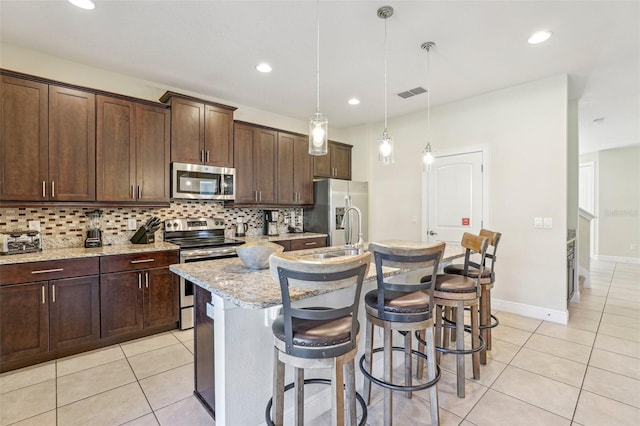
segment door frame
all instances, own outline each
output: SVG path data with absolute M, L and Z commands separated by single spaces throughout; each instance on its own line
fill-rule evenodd
M 489 204 L 490 196 L 490 188 L 489 184 L 491 175 L 490 148 L 488 144 L 483 144 L 479 145 L 474 145 L 452 148 L 439 151 L 434 153 L 434 163 L 441 157 L 474 153 L 475 152 L 481 152 L 482 154 L 482 218 L 481 228 L 492 229 Z M 423 167 L 421 183 L 421 202 L 422 206 L 420 238 L 421 241 L 428 241 L 428 237 L 425 231 L 429 229 L 429 178 L 430 171 Z

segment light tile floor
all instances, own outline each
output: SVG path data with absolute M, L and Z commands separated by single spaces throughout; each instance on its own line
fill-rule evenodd
M 580 302 L 570 304 L 570 320 L 567 326 L 524 317 L 504 312 L 498 313 L 501 325 L 493 332 L 493 348 L 479 380 L 467 379 L 465 399 L 456 397 L 455 358 L 450 355 L 442 358 L 442 378 L 438 386 L 442 425 L 640 425 L 640 265 L 592 262 L 591 288 L 583 289 Z M 34 366 L 0 375 L 0 426 L 9 425 L 214 425 L 213 421 L 193 396 L 193 332 L 174 331 Z M 417 392 L 411 400 L 399 395 L 394 398 L 394 418 L 397 425 L 429 424 L 428 392 Z M 381 425 L 382 413 L 382 391 L 374 387 L 367 425 Z M 470 362 L 467 362 L 467 378 L 471 377 Z M 322 424 L 323 419 L 317 419 L 313 424 Z

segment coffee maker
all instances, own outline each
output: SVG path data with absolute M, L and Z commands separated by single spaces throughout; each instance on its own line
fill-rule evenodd
M 88 224 L 87 236 L 84 242 L 85 248 L 93 248 L 102 246 L 101 231 L 100 229 L 101 225 L 101 210 L 96 209 L 90 212 L 87 212 L 86 215 L 89 219 Z
M 263 217 L 264 226 L 263 235 L 279 235 L 278 228 L 278 212 L 276 211 L 265 210 L 264 213 L 264 219 Z

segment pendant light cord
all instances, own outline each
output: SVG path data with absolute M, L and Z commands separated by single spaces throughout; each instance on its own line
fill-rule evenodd
M 317 0 L 317 58 L 316 56 L 317 64 L 317 71 L 316 75 L 317 79 L 317 113 L 321 112 L 320 111 L 320 54 L 320 28 L 319 5 L 319 0 Z
M 430 82 L 431 78 L 430 71 L 430 49 L 428 49 L 427 52 L 427 143 L 431 142 L 430 141 Z
M 384 129 L 385 135 L 387 132 L 387 19 L 385 16 L 384 23 L 385 32 L 384 35 L 384 70 L 385 68 L 384 77 Z

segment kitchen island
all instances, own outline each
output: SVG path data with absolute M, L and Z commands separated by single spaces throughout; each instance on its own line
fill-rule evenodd
M 243 426 L 265 424 L 264 413 L 266 404 L 272 393 L 273 338 L 271 325 L 281 309 L 280 284 L 272 279 L 269 269 L 255 271 L 247 269 L 238 258 L 209 261 L 172 265 L 169 270 L 196 284 L 195 369 L 195 395 L 214 416 L 218 426 Z M 350 288 L 335 291 L 294 290 L 291 299 L 301 306 L 319 306 L 331 304 L 344 298 Z M 306 418 L 310 419 L 326 410 L 326 402 L 309 391 L 306 403 Z M 362 289 L 362 297 L 377 285 L 375 266 L 371 265 Z M 443 263 L 464 255 L 460 246 L 452 245 L 445 252 Z M 294 252 L 299 256 L 341 249 L 341 247 L 327 247 L 319 249 Z M 366 323 L 364 309 L 361 304 L 359 315 L 360 324 Z M 397 274 L 398 270 L 391 268 L 384 268 L 384 276 Z M 364 351 L 364 339 L 361 340 L 358 358 Z M 384 243 L 408 245 L 408 242 L 387 241 Z M 319 377 L 314 370 L 314 377 Z

